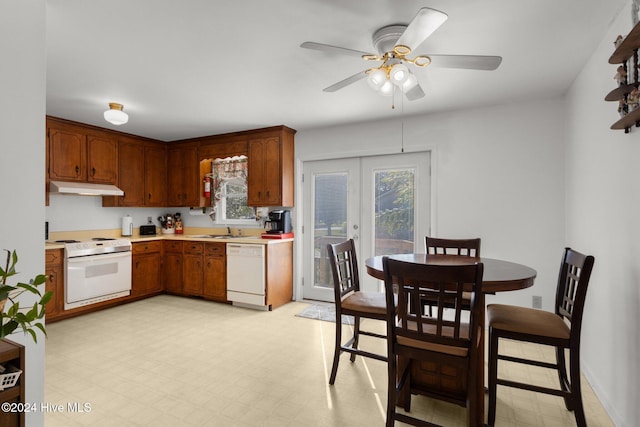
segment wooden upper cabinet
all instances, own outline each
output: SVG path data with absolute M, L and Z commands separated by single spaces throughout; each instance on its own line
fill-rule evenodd
M 48 177 L 52 180 L 87 182 L 106 184 L 117 184 L 118 159 L 117 154 L 118 147 L 115 136 L 107 133 L 53 119 L 47 119 L 48 151 Z
M 116 137 L 107 133 L 97 132 L 87 134 L 87 182 L 106 184 L 117 184 L 118 178 L 118 145 Z
M 49 141 L 49 159 L 48 172 L 51 180 L 74 181 L 86 181 L 86 134 L 83 128 L 69 124 L 56 122 L 47 120 L 47 134 Z
M 119 175 L 118 185 L 124 192 L 124 196 L 112 197 L 103 197 L 103 205 L 120 206 L 144 206 L 145 198 L 144 178 L 145 156 L 144 144 L 127 138 L 119 141 Z M 108 204 L 108 200 L 114 202 Z
M 123 136 L 118 139 L 118 187 L 124 191 L 124 196 L 103 196 L 103 206 L 129 206 L 133 207 L 154 206 L 166 206 L 166 151 L 164 143 L 156 143 L 140 138 Z
M 167 178 L 166 150 L 164 143 L 147 143 L 145 146 L 145 167 L 144 172 L 145 202 L 145 206 L 166 206 Z
M 257 133 L 249 139 L 248 148 L 248 206 L 283 206 L 292 207 L 294 203 L 294 130 L 281 126 L 277 132 L 271 131 L 261 135 Z
M 193 207 L 198 206 L 200 202 L 199 193 L 199 168 L 197 144 L 171 144 L 167 150 L 167 202 L 168 206 L 174 206 Z

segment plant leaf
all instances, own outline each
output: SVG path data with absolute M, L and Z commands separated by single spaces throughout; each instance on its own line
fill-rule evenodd
M 36 323 L 32 326 L 36 327 L 42 331 L 45 336 L 47 336 L 46 329 L 41 323 Z
M 39 286 L 46 282 L 47 278 L 47 276 L 43 274 L 38 274 L 31 282 L 31 284 L 37 287 L 38 286 Z
M 42 297 L 40 300 L 40 304 L 44 306 L 45 305 L 50 301 L 53 295 L 53 291 L 47 291 Z
M 37 343 L 37 338 L 36 333 L 30 328 L 25 329 L 25 333 L 27 333 L 28 332 L 32 337 L 35 343 Z

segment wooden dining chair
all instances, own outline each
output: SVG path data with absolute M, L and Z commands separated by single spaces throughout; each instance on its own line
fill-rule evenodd
M 388 373 L 387 426 L 393 426 L 396 420 L 413 425 L 435 425 L 409 415 L 412 394 L 421 394 L 468 408 L 468 426 L 477 426 L 477 413 L 482 410 L 483 392 L 481 381 L 482 357 L 482 336 L 484 301 L 482 294 L 482 279 L 484 267 L 482 263 L 455 266 L 451 265 L 421 265 L 383 257 L 387 306 L 394 304 L 394 292 L 397 292 L 397 315 L 390 310 L 387 315 L 388 355 Z M 436 316 L 429 316 L 421 311 L 411 310 L 411 300 L 429 294 L 438 303 Z M 470 292 L 470 315 L 467 323 L 463 319 L 464 292 Z M 454 307 L 454 316 L 444 316 L 444 306 Z M 396 408 L 400 397 L 405 413 L 398 412 Z
M 479 238 L 461 239 L 454 239 L 438 238 L 427 236 L 425 238 L 425 250 L 428 255 L 450 255 L 472 257 L 480 257 L 481 239 Z M 432 310 L 435 305 L 435 301 L 431 300 L 427 297 L 421 299 L 422 307 L 428 306 L 429 315 L 432 315 Z M 465 304 L 468 308 L 468 303 L 470 295 L 467 292 L 464 296 L 467 303 Z
M 366 318 L 385 321 L 387 311 L 384 293 L 370 292 L 364 292 L 360 290 L 357 258 L 353 238 L 340 243 L 326 245 L 333 277 L 336 318 L 336 327 L 333 363 L 329 384 L 334 384 L 337 372 L 341 352 L 351 353 L 350 361 L 354 362 L 357 355 L 371 358 L 386 362 L 387 356 L 366 351 L 358 348 L 360 335 L 365 335 L 385 339 L 387 335 L 361 330 L 361 318 Z M 342 315 L 351 315 L 354 319 L 353 336 L 342 344 Z
M 555 313 L 530 308 L 498 304 L 491 304 L 486 308 L 489 327 L 489 392 L 488 425 L 494 425 L 496 413 L 496 397 L 497 385 L 519 388 L 531 391 L 555 395 L 563 397 L 567 409 L 573 411 L 578 427 L 586 426 L 586 422 L 581 394 L 580 367 L 580 338 L 584 306 L 587 289 L 595 257 L 585 255 L 566 247 L 562 260 L 557 286 L 555 306 Z M 504 379 L 497 376 L 498 360 L 502 360 L 557 370 L 560 388 L 552 388 Z M 540 344 L 555 347 L 556 363 L 551 363 L 519 357 L 510 356 L 498 353 L 500 338 Z M 565 349 L 569 349 L 569 376 L 566 368 Z
M 452 239 L 438 238 L 426 236 L 425 239 L 425 248 L 427 254 L 434 254 L 453 255 L 473 257 L 480 257 L 481 240 L 480 238 L 460 239 Z

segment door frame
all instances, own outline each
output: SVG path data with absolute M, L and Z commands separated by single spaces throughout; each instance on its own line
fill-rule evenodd
M 402 153 L 429 152 L 431 176 L 430 174 L 430 182 L 429 200 L 430 220 L 429 228 L 432 235 L 437 235 L 437 221 L 438 157 L 438 149 L 434 143 L 421 143 L 420 146 L 404 149 L 400 152 L 387 149 L 363 149 L 357 152 L 329 153 L 299 157 L 296 153 L 295 168 L 295 180 L 296 184 L 295 193 L 296 206 L 292 212 L 292 216 L 295 220 L 293 229 L 296 236 L 303 236 L 304 213 L 305 207 L 303 201 L 303 162 L 321 160 L 336 160 L 346 158 L 397 154 Z M 294 239 L 294 301 L 303 302 L 303 276 L 304 272 L 303 263 L 304 259 L 303 254 L 304 246 L 302 237 Z M 359 260 L 359 263 L 364 263 L 364 260 Z

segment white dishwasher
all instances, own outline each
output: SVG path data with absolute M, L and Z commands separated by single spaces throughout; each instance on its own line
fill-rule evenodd
M 235 305 L 266 310 L 267 309 L 266 302 L 265 279 L 265 247 L 261 244 L 243 244 L 227 243 L 226 247 L 227 263 L 227 300 L 231 301 Z

